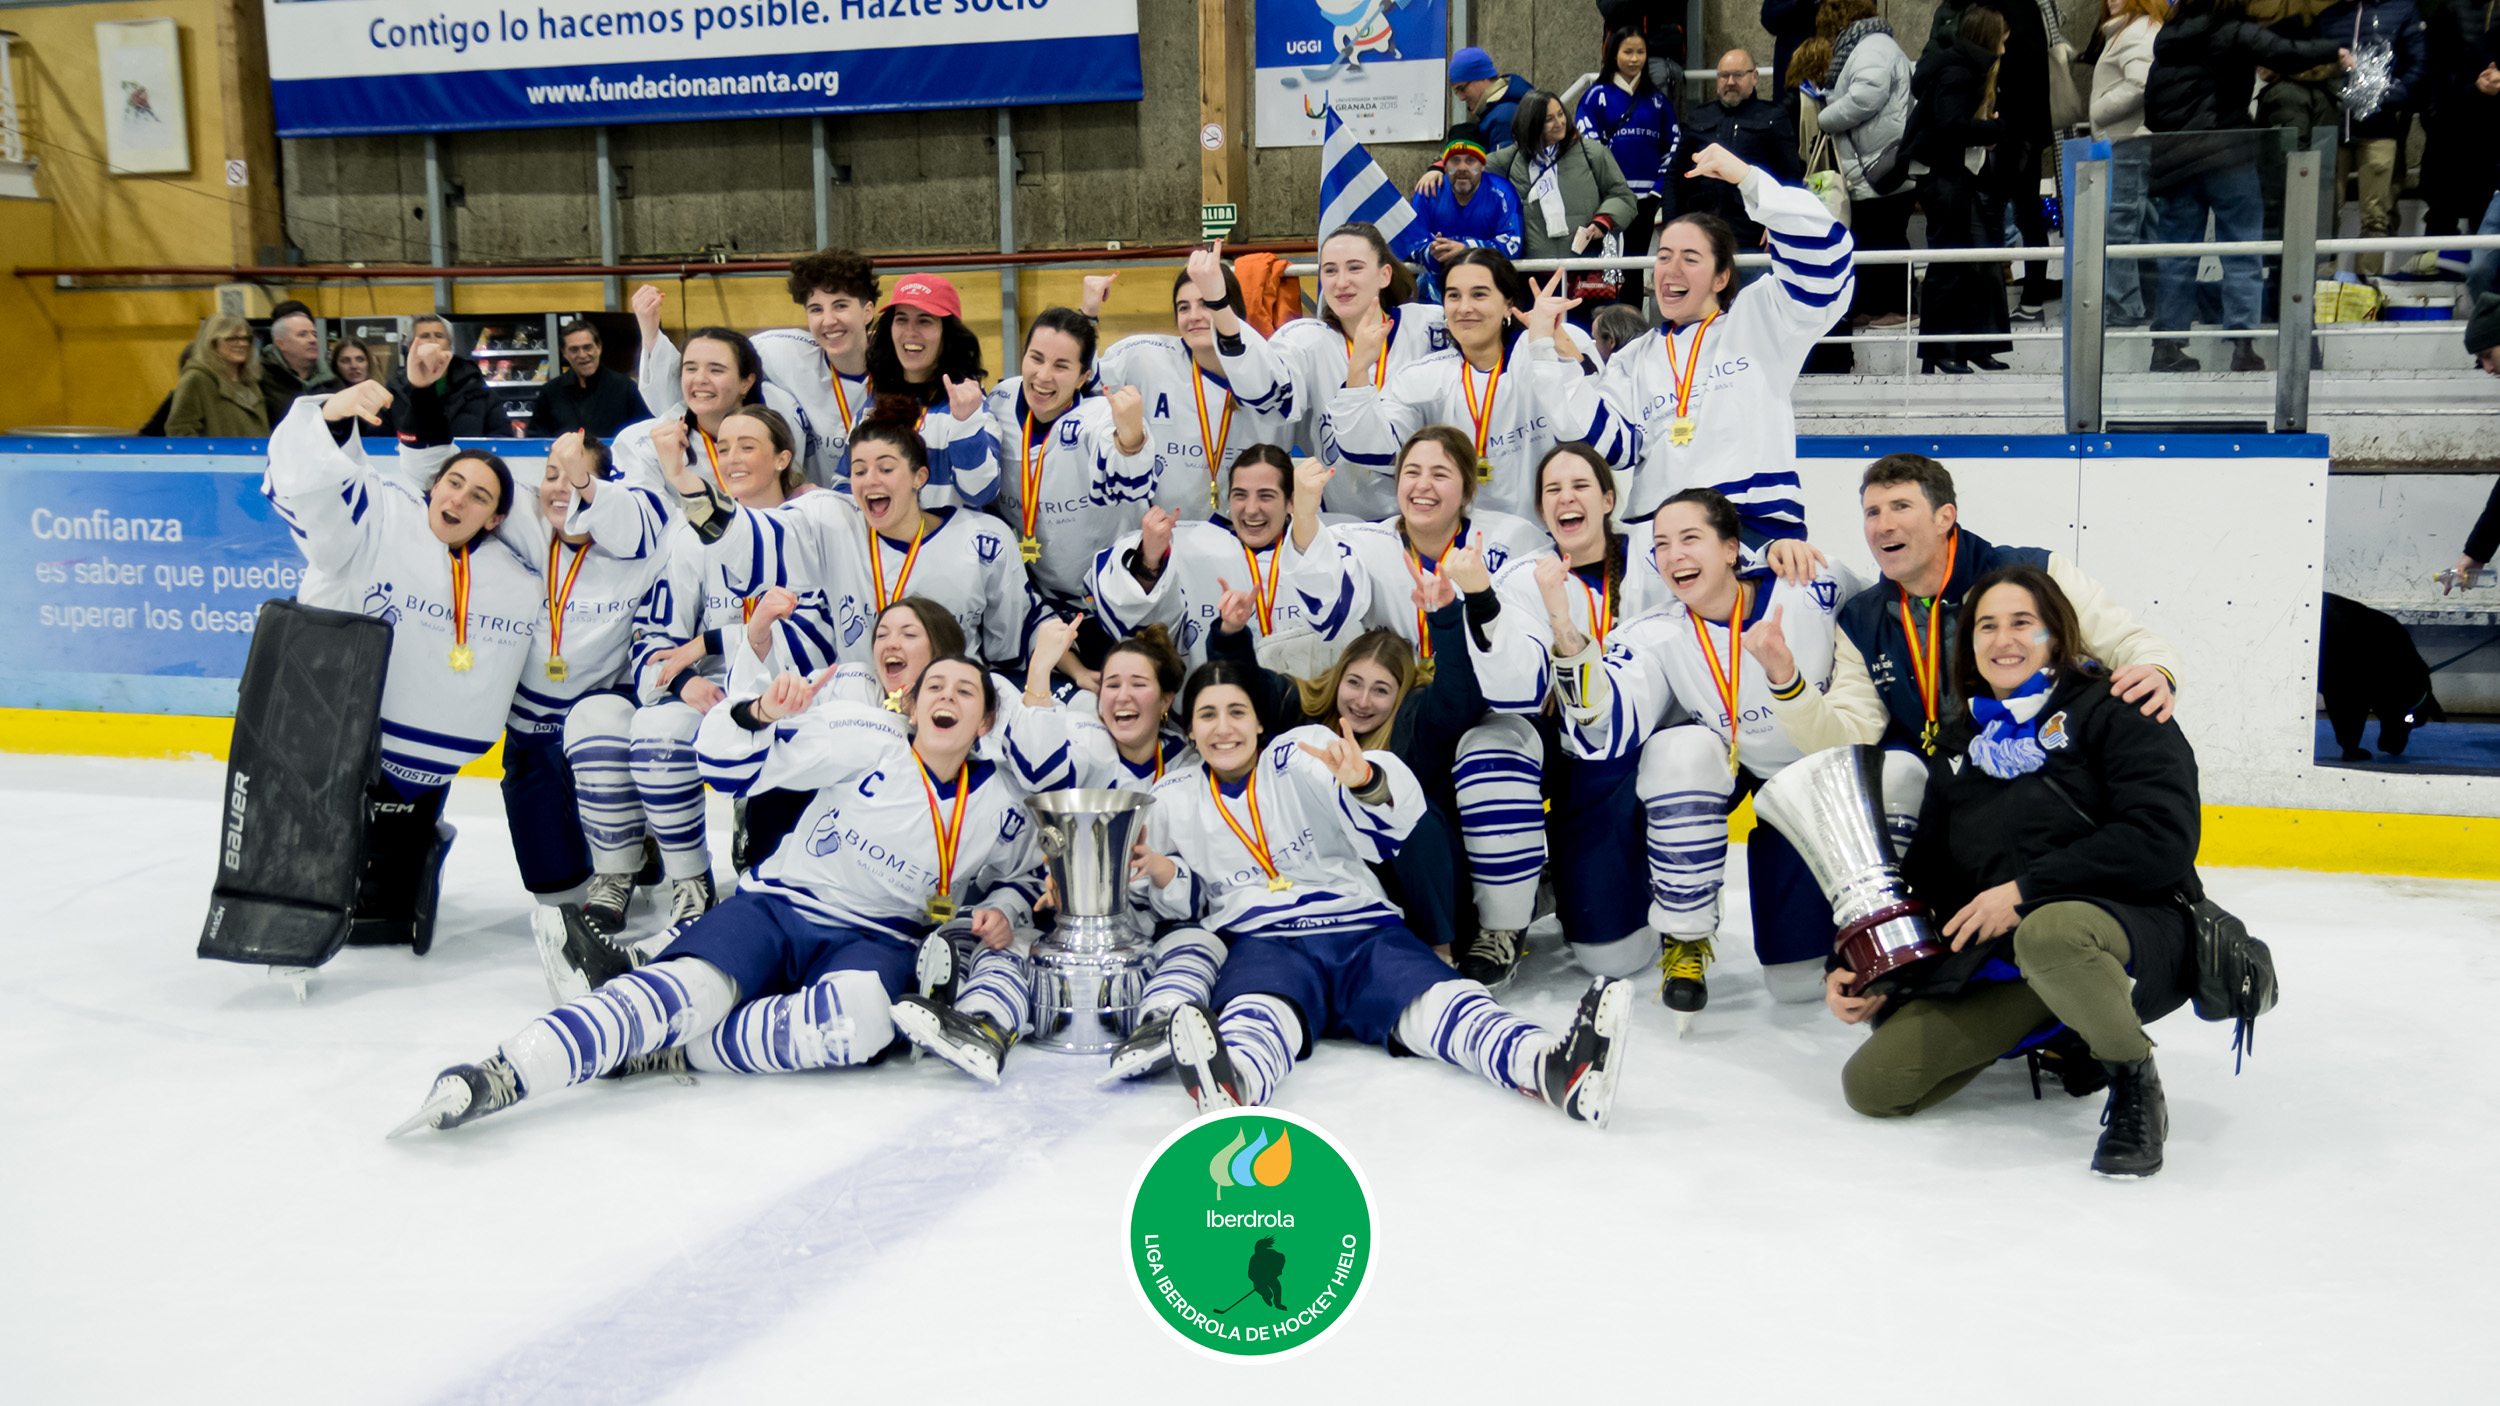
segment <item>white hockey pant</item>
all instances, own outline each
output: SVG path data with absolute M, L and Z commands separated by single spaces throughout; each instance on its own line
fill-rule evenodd
M 1227 952 L 1222 941 L 1202 928 L 1178 927 L 1166 931 L 1153 945 L 1153 970 L 1141 996 L 1138 1014 L 1140 1021 L 1152 1016 L 1167 1015 L 1182 1005 L 1208 1001 Z
M 534 1020 L 503 1044 L 500 1052 L 518 1073 L 524 1096 L 587 1081 L 618 1068 L 627 1059 L 676 1045 L 686 1045 L 709 1033 L 729 1015 L 737 1000 L 735 984 L 718 968 L 699 958 L 683 957 L 636 969 Z

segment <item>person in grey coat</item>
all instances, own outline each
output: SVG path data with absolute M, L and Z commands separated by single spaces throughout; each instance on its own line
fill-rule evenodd
M 1908 249 L 1907 227 L 1916 196 L 1906 176 L 1907 163 L 1901 149 L 1910 110 L 1913 65 L 1870 0 L 1825 0 L 1817 20 L 1833 48 L 1833 62 L 1824 77 L 1818 121 L 1821 132 L 1833 139 L 1834 157 L 1850 191 L 1852 231 L 1860 250 Z M 1907 320 L 1909 269 L 1904 267 L 1866 269 L 1859 280 L 1851 319 L 1857 325 L 1897 326 Z

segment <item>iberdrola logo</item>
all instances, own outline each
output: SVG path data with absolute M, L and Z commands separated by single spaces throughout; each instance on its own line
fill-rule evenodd
M 1190 1348 L 1218 1357 L 1276 1358 L 1310 1348 L 1346 1318 L 1367 1278 L 1373 1239 L 1367 1192 L 1358 1169 L 1321 1130 L 1296 1116 L 1261 1107 L 1213 1114 L 1186 1125 L 1164 1141 L 1150 1158 L 1132 1195 L 1127 1241 L 1134 1281 L 1151 1316 Z

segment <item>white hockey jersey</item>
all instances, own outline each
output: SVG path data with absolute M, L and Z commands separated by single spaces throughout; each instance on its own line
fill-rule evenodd
M 667 566 L 643 598 L 637 613 L 633 660 L 634 682 L 641 701 L 647 705 L 671 695 L 658 681 L 658 655 L 701 637 L 707 642 L 706 655 L 693 672 L 726 688 L 733 652 L 746 650 L 740 642 L 759 591 L 745 595 L 730 586 L 725 565 L 712 559 L 696 531 L 680 517 L 670 529 Z M 828 601 L 820 593 L 775 625 L 777 665 L 812 674 L 836 661 L 835 631 Z
M 1552 627 L 1535 575 L 1538 558 L 1513 560 L 1494 575 L 1494 587 L 1501 600 L 1501 610 L 1487 630 L 1491 648 L 1479 645 L 1470 631 L 1474 668 L 1489 710 L 1529 714 L 1541 712 L 1553 688 Z M 1605 646 L 1617 628 L 1674 602 L 1672 592 L 1658 572 L 1645 535 L 1628 538 L 1622 579 L 1609 598 L 1603 563 L 1574 569 L 1565 593 L 1574 622 L 1583 635 Z
M 1468 432 L 1481 446 L 1477 506 L 1533 518 L 1535 467 L 1559 443 L 1586 442 L 1620 473 L 1639 462 L 1640 432 L 1605 396 L 1589 362 L 1561 359 L 1550 341 L 1529 339 L 1524 329 L 1514 327 L 1506 338 L 1501 366 L 1489 374 L 1474 371 L 1455 347 L 1428 355 L 1387 378 L 1384 387 L 1339 387 L 1321 420 L 1321 461 L 1345 474 L 1382 480 L 1393 511 L 1396 462 L 1401 445 L 1426 425 L 1447 424 Z M 1383 489 L 1369 483 L 1356 491 L 1367 501 L 1375 501 Z
M 1149 447 L 1160 459 L 1154 502 L 1186 519 L 1205 519 L 1216 511 L 1215 479 L 1209 472 L 1210 445 L 1214 447 L 1215 471 L 1226 470 L 1244 449 L 1259 443 L 1286 445 L 1294 434 L 1296 411 L 1290 382 L 1278 381 L 1262 386 L 1260 399 L 1198 366 L 1183 339 L 1173 334 L 1141 334 L 1124 338 L 1100 354 L 1095 374 L 1104 389 L 1133 385 L 1143 398 Z M 1258 333 L 1244 324 L 1244 344 L 1264 349 Z
M 815 792 L 788 839 L 758 868 L 755 887 L 783 897 L 822 923 L 916 939 L 932 929 L 927 905 L 943 892 L 962 913 L 993 906 L 1018 925 L 1028 925 L 1044 879 L 1043 856 L 1020 789 L 1006 770 L 983 758 L 969 761 L 961 822 L 954 821 L 956 776 L 930 777 L 909 742 L 902 719 L 881 709 L 820 698 L 810 710 L 753 732 L 738 724 L 728 704 L 707 712 L 694 742 L 702 776 L 714 789 L 736 797 L 773 789 Z M 942 863 L 935 812 L 942 810 L 957 843 L 950 881 Z
M 680 418 L 688 429 L 687 450 L 689 465 L 696 473 L 719 482 L 716 448 L 693 416 L 687 413 L 678 378 L 678 353 L 664 336 L 658 347 L 645 357 L 640 388 L 654 414 L 651 420 L 639 421 L 616 432 L 609 445 L 619 468 L 638 481 L 646 471 L 652 481 L 665 483 L 649 441 L 651 425 L 661 419 Z M 821 452 L 812 417 L 792 393 L 769 381 L 758 381 L 759 403 L 781 415 L 797 438 L 796 458 L 804 475 L 816 482 L 813 467 Z M 664 356 L 667 369 L 665 381 L 656 384 L 652 374 L 656 358 Z
M 1414 585 L 1406 565 L 1411 553 L 1395 518 L 1384 522 L 1323 524 L 1314 538 L 1311 549 L 1290 565 L 1288 575 L 1312 629 L 1322 638 L 1340 647 L 1369 628 L 1389 627 L 1420 647 L 1425 636 L 1412 596 Z M 1513 561 L 1552 554 L 1551 539 L 1538 523 L 1503 512 L 1472 510 L 1460 523 L 1454 542 L 1481 543 L 1489 573 L 1497 575 Z M 1438 570 L 1438 559 L 1416 561 L 1426 571 Z
M 1705 638 L 1722 674 L 1730 667 L 1731 632 L 1725 624 L 1697 619 L 1679 599 L 1664 608 L 1613 630 L 1602 663 L 1608 696 L 1598 708 L 1567 711 L 1566 741 L 1575 753 L 1598 760 L 1631 755 L 1652 732 L 1676 718 L 1678 706 L 1725 741 L 1737 730 L 1739 764 L 1756 778 L 1767 779 L 1804 754 L 1772 711 L 1773 689 L 1757 659 L 1737 651 L 1737 718 L 1732 720 L 1703 649 Z M 1781 631 L 1796 662 L 1799 686 L 1827 691 L 1832 673 L 1837 610 L 1859 583 L 1835 575 L 1828 565 L 1803 587 L 1780 581 L 1763 566 L 1741 572 L 1755 592 L 1744 626 L 1754 630 L 1777 608 L 1781 614 Z
M 1339 651 L 1338 645 L 1318 636 L 1311 627 L 1302 595 L 1292 584 L 1292 568 L 1299 559 L 1287 530 L 1271 547 L 1253 552 L 1242 543 L 1221 514 L 1205 521 L 1176 523 L 1164 568 L 1150 588 L 1140 583 L 1126 562 L 1142 541 L 1142 531 L 1130 531 L 1096 556 L 1090 577 L 1097 615 L 1114 637 L 1126 637 L 1151 624 L 1164 624 L 1189 668 L 1206 661 L 1208 636 L 1218 627 L 1223 586 L 1254 594 L 1259 603 L 1251 622 L 1260 663 L 1279 672 L 1308 676 L 1324 673 Z
M 1756 280 L 1706 327 L 1657 328 L 1619 349 L 1606 367 L 1603 384 L 1611 401 L 1641 427 L 1642 458 L 1621 499 L 1625 520 L 1647 520 L 1671 494 L 1692 487 L 1713 487 L 1733 500 L 1747 526 L 1769 536 L 1804 537 L 1802 493 L 1796 467 L 1795 383 L 1811 345 L 1847 313 L 1854 291 L 1852 236 L 1810 191 L 1781 184 L 1756 167 L 1740 185 L 1748 214 L 1769 230 L 1770 276 Z M 1690 443 L 1676 444 L 1677 380 L 1695 357 L 1694 337 L 1702 338 L 1689 389 Z
M 1069 605 L 1085 600 L 1096 555 L 1123 532 L 1136 531 L 1151 500 L 1159 458 L 1150 443 L 1134 456 L 1120 452 L 1110 406 L 1098 397 L 1080 397 L 1051 422 L 1030 421 L 1020 376 L 1003 381 L 987 402 L 1005 458 L 997 510 L 1020 542 L 1030 529 L 1041 555 L 1026 568 L 1044 599 Z
M 1035 602 L 1012 534 L 1005 524 L 988 514 L 957 508 L 923 513 L 923 534 L 917 541 L 896 541 L 876 534 L 848 495 L 821 490 L 800 495 L 765 513 L 738 507 L 709 551 L 732 591 L 744 595 L 780 584 L 798 594 L 802 611 L 831 622 L 833 656 L 847 662 L 869 663 L 875 616 L 883 606 L 908 594 L 931 598 L 957 617 L 973 650 L 996 665 L 1022 657 Z
M 392 647 L 380 712 L 382 771 L 403 786 L 441 785 L 498 741 L 546 611 L 540 572 L 503 538 L 489 533 L 464 551 L 469 579 L 464 637 L 473 661 L 465 671 L 452 668 L 452 653 L 463 632 L 455 629 L 454 557 L 431 532 L 426 501 L 411 481 L 457 452 L 451 447 L 405 451 L 396 474 L 366 459 L 359 436 L 337 445 L 315 397 L 298 400 L 272 435 L 262 491 L 288 526 L 310 567 L 297 594 L 303 604 L 371 615 L 392 624 Z
M 573 505 L 567 523 L 593 539 L 582 547 L 557 543 L 550 533 L 548 554 L 539 557 L 547 599 L 541 606 L 548 621 L 535 635 L 529 659 L 516 688 L 509 725 L 516 733 L 543 734 L 559 730 L 574 700 L 631 679 L 636 658 L 638 612 L 669 566 L 668 537 L 674 496 L 629 483 L 614 469 L 593 499 Z M 555 627 L 554 599 L 564 596 L 561 640 Z M 554 678 L 552 661 L 561 651 L 563 678 Z
M 766 384 L 778 387 L 796 400 L 813 431 L 814 442 L 807 469 L 808 480 L 821 486 L 847 488 L 849 435 L 852 427 L 867 413 L 874 399 L 865 374 L 849 378 L 835 372 L 821 347 L 803 328 L 774 328 L 753 333 L 750 339 L 757 352 Z
M 1050 707 L 1022 706 L 991 734 L 1020 787 L 1031 793 L 1068 789 L 1091 789 L 1148 792 L 1169 772 L 1198 761 L 1193 747 L 1179 732 L 1166 728 L 1158 738 L 1158 755 L 1142 764 L 1127 761 L 1099 716 L 1092 695 L 1080 694 L 1068 703 Z
M 1302 751 L 1299 744 L 1324 742 L 1330 735 L 1325 728 L 1305 726 L 1268 738 L 1250 773 L 1240 783 L 1213 786 L 1202 762 L 1172 769 L 1155 785 L 1146 836 L 1147 847 L 1174 860 L 1179 873 L 1161 889 L 1142 876 L 1132 881 L 1132 893 L 1166 921 L 1194 920 L 1228 937 L 1260 932 L 1281 934 L 1357 931 L 1405 922 L 1367 866 L 1392 860 L 1420 818 L 1426 800 L 1406 763 L 1384 750 L 1366 754 L 1388 779 L 1392 796 L 1385 806 L 1368 806 L 1354 798 L 1319 759 Z M 1267 869 L 1217 810 L 1220 803 L 1244 833 L 1263 841 L 1285 888 L 1271 888 Z
M 1227 377 L 1247 401 L 1272 403 L 1273 385 L 1288 385 L 1295 414 L 1289 448 L 1308 457 L 1321 453 L 1321 420 L 1354 373 L 1348 339 L 1318 317 L 1303 317 L 1284 323 L 1264 344 L 1247 346 L 1242 354 L 1221 357 Z M 1367 378 L 1376 389 L 1419 360 L 1451 347 L 1440 306 L 1416 302 L 1389 309 L 1390 332 L 1380 361 L 1367 369 Z M 1331 481 L 1323 506 L 1330 511 L 1371 520 L 1396 512 L 1394 484 L 1378 475 L 1343 473 Z

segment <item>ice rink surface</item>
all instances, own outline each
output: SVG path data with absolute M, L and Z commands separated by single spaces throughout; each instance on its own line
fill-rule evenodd
M 2493 1005 L 2500 996 L 2500 884 L 2211 871 L 2210 889 L 2275 948 L 2286 996 L 2235 1079 L 2227 1030 L 2181 1012 L 2154 1028 L 2174 1126 L 2162 1175 L 2131 1185 L 2088 1174 L 2100 1099 L 2035 1101 L 2019 1064 L 2002 1066 L 1934 1113 L 1882 1123 L 1846 1111 L 1837 1071 L 1859 1037 L 1816 1008 L 1772 1006 L 1732 914 L 1708 1009 L 1688 1040 L 1646 993 L 1613 1126 L 1600 1134 L 1447 1067 L 1328 1042 L 1285 1083 L 1279 1103 L 1327 1128 L 1366 1170 L 1379 1230 L 1374 1276 L 1352 1318 L 1316 1351 L 1266 1366 L 1209 1363 L 1162 1338 L 1131 1291 L 1121 1238 L 1127 1194 L 1148 1150 L 1191 1111 L 1173 1080 L 1097 1094 L 1094 1063 L 1019 1048 L 993 1091 L 934 1061 L 792 1077 L 647 1078 L 556 1093 L 457 1133 L 383 1141 L 446 1064 L 478 1058 L 547 1004 L 492 783 L 458 782 L 446 912 L 432 955 L 351 949 L 319 973 L 308 1005 L 256 970 L 194 959 L 214 861 L 219 764 L 0 757 L 8 882 L 0 1100 L 0 1395 L 13 1402 L 1475 1401 L 1496 1399 L 1702 1401 L 2489 1401 L 2500 1356 Z M 1529 1016 L 1559 1023 L 1582 984 L 1547 943 L 1510 999 Z

